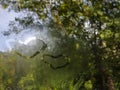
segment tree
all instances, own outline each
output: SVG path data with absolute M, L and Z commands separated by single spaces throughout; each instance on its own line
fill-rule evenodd
M 62 30 L 65 34 L 64 39 L 71 44 L 75 41 L 82 41 L 83 45 L 81 45 L 85 48 L 82 49 L 85 51 L 88 50 L 89 53 L 85 52 L 86 53 L 82 55 L 83 51 L 82 53 L 78 52 L 83 48 L 78 49 L 79 51 L 74 53 L 74 55 L 73 54 L 74 51 L 72 53 L 73 56 L 76 55 L 81 56 L 81 54 L 83 58 L 79 60 L 82 60 L 85 64 L 85 65 L 89 63 L 88 58 L 84 58 L 88 55 L 91 63 L 94 64 L 90 67 L 94 67 L 95 71 L 91 72 L 91 74 L 89 77 L 89 73 L 87 73 L 88 77 L 87 76 L 88 79 L 83 81 L 91 80 L 93 84 L 93 90 L 115 90 L 115 88 L 120 88 L 120 87 L 116 86 L 119 85 L 119 78 L 115 73 L 119 74 L 120 73 L 118 69 L 120 65 L 120 60 L 119 62 L 120 56 L 120 45 L 119 47 L 120 41 L 120 1 L 118 0 L 99 0 L 101 1 L 95 0 L 54 0 L 54 2 L 51 2 L 43 0 L 42 1 L 36 0 L 21 0 L 14 2 L 18 9 L 18 11 L 27 10 L 27 11 L 31 11 L 37 14 L 39 18 L 46 22 L 48 26 L 52 29 L 58 30 L 58 31 Z M 80 46 L 82 42 L 75 42 L 74 46 L 73 44 L 73 50 L 74 50 Z M 8 4 L 6 5 L 11 5 L 14 3 L 12 2 Z M 69 48 L 67 52 L 69 55 L 70 53 Z M 1 1 L 4 6 L 5 2 Z M 70 38 L 74 40 L 71 42 Z M 84 68 L 84 72 L 86 72 Z M 46 20 L 49 19 L 49 21 Z M 74 47 L 75 44 L 76 47 Z M 74 58 L 72 57 L 71 57 L 69 58 Z M 77 59 L 79 59 L 78 56 Z M 74 81 L 77 82 L 77 81 L 78 80 Z

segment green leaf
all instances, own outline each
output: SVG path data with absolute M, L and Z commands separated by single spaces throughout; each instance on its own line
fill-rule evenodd
M 97 14 L 101 16 L 103 15 L 103 12 L 101 11 L 97 11 Z

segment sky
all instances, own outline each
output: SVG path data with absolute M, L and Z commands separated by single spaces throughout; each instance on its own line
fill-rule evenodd
M 7 37 L 6 35 L 6 38 L 3 34 L 3 31 L 7 31 L 8 29 L 9 22 L 10 20 L 14 20 L 15 16 L 19 15 L 18 14 L 12 11 L 13 12 L 8 12 L 8 9 L 2 9 L 1 5 L 0 8 L 0 51 L 6 51 L 7 49 L 6 40 L 9 38 L 13 38 L 11 37 Z
M 49 48 L 54 48 L 55 39 L 56 41 L 57 39 L 52 37 L 48 31 L 46 27 L 41 28 L 41 26 L 37 26 L 36 28 L 36 26 L 28 28 L 28 29 L 22 31 L 18 34 L 11 34 L 8 36 L 4 36 L 3 33 L 4 31 L 8 31 L 10 27 L 9 26 L 10 21 L 12 21 L 16 18 L 14 17 L 21 17 L 25 15 L 24 13 L 15 13 L 14 11 L 10 11 L 9 13 L 8 9 L 2 9 L 1 5 L 0 8 L 0 52 L 3 51 L 1 52 L 5 52 L 13 49 L 11 48 L 14 48 L 13 43 L 17 43 L 16 42 L 20 44 L 24 44 L 28 43 L 27 44 L 33 40 L 34 42 L 35 38 L 38 39 L 42 40 L 50 46 L 50 47 L 47 48 L 51 49 Z
M 10 43 L 14 42 L 13 43 L 17 41 L 22 42 L 20 43 L 25 43 L 31 41 L 29 40 L 33 40 L 32 36 L 33 38 L 37 32 L 35 32 L 32 30 L 30 31 L 29 29 L 21 32 L 22 33 L 20 33 L 16 35 L 17 34 L 12 34 L 8 36 L 4 36 L 3 33 L 4 31 L 8 31 L 9 29 L 9 24 L 11 20 L 12 22 L 15 18 L 16 17 L 22 14 L 20 13 L 15 13 L 14 11 L 10 11 L 7 9 L 3 9 L 0 5 L 0 51 L 4 52 L 9 50 L 13 48 L 12 44 Z M 30 41 L 28 41 L 24 40 L 26 39 Z

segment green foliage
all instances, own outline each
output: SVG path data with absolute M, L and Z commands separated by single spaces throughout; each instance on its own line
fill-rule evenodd
M 92 84 L 91 80 L 87 81 L 86 81 L 84 85 L 86 89 L 87 90 L 92 90 Z
M 53 37 L 55 35 L 62 39 L 64 42 L 60 44 L 60 49 L 63 53 L 67 58 L 63 58 L 56 61 L 52 58 L 48 57 L 44 62 L 39 58 L 43 57 L 40 55 L 36 56 L 31 62 L 24 61 L 22 57 L 21 63 L 23 66 L 19 66 L 19 70 L 17 76 L 20 76 L 15 80 L 19 86 L 28 90 L 33 90 L 31 89 L 40 90 L 69 90 L 67 89 L 74 90 L 90 90 L 94 89 L 103 90 L 111 90 L 110 88 L 115 85 L 115 89 L 111 89 L 116 90 L 120 88 L 120 61 L 120 4 L 119 0 L 56 0 L 53 2 L 51 4 L 44 0 L 19 0 L 15 2 L 18 8 L 18 11 L 26 10 L 31 11 L 37 14 L 39 18 L 44 21 L 49 18 L 50 20 L 48 27 L 53 31 L 55 30 L 59 33 L 64 32 L 64 37 L 59 36 L 52 32 Z M 13 77 L 16 73 L 13 71 L 10 72 L 10 70 L 15 70 L 13 67 L 10 67 L 2 61 L 0 61 L 1 66 L 0 73 L 2 80 L 3 84 L 0 85 L 4 88 L 8 85 L 11 86 L 15 85 Z M 66 59 L 71 63 L 69 65 L 63 68 L 54 70 L 49 67 L 52 65 L 60 65 L 64 64 L 59 61 L 66 61 Z M 6 8 L 4 5 L 12 5 L 13 2 L 6 3 L 2 0 L 2 5 Z M 24 64 L 28 68 L 24 70 Z M 113 77 L 110 82 L 109 77 Z M 114 81 L 114 85 L 110 84 Z M 105 86 L 101 86 L 104 82 Z M 89 25 L 85 25 L 86 22 Z M 29 19 L 27 19 L 32 21 L 33 20 Z M 0 59 L 3 60 L 4 58 Z M 13 63 L 15 59 L 14 58 Z

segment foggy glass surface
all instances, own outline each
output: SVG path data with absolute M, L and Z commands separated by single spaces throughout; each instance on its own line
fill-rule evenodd
M 64 82 L 67 83 L 67 79 L 73 76 L 73 73 L 65 66 L 69 65 L 68 59 L 66 55 L 63 55 L 62 51 L 64 51 L 64 49 L 62 45 L 59 44 L 63 42 L 62 41 L 61 38 L 62 34 L 49 30 L 48 29 L 47 27 L 42 24 L 42 22 L 36 19 L 38 17 L 34 16 L 35 20 L 33 23 L 24 26 L 24 23 L 19 24 L 16 20 L 16 18 L 20 19 L 21 20 L 23 16 L 28 17 L 30 16 L 26 13 L 22 12 L 17 13 L 11 10 L 10 12 L 7 8 L 3 9 L 0 5 L 0 37 L 1 35 L 0 42 L 0 54 L 1 58 L 0 59 L 1 67 L 4 67 L 3 71 L 6 70 L 4 74 L 1 70 L 0 73 L 3 73 L 2 79 L 3 84 L 0 84 L 1 86 L 0 90 L 1 89 L 6 90 L 23 90 L 27 87 L 27 90 L 31 90 L 30 87 L 34 89 L 35 90 L 42 90 L 42 88 L 51 89 L 52 87 L 48 85 L 51 83 L 63 84 Z M 66 74 L 67 75 L 62 74 L 63 70 Z M 12 77 L 10 72 L 13 72 Z M 8 77 L 5 76 L 6 75 L 8 75 Z M 6 79 L 4 79 L 4 75 Z M 37 88 L 41 88 L 41 89 L 37 89 Z M 61 78 L 58 80 L 56 79 Z M 11 62 L 11 64 L 8 63 Z M 61 47 L 63 48 L 58 48 Z M 7 80 L 9 81 L 4 81 Z

